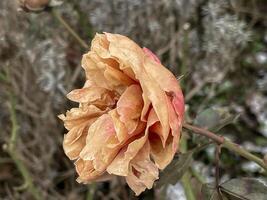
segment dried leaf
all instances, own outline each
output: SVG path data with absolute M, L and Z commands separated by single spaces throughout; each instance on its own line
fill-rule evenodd
M 237 179 L 232 179 L 223 183 L 219 186 L 220 193 L 222 198 L 228 200 L 266 200 L 267 198 L 267 184 L 257 179 L 253 178 L 235 178 Z M 218 193 L 215 187 L 215 184 L 204 184 L 202 187 L 201 191 L 204 199 L 213 200 L 218 200 L 220 199 L 218 195 Z
M 221 109 L 209 108 L 205 110 L 197 115 L 195 119 L 194 124 L 208 129 L 214 131 L 219 131 L 219 130 L 227 125 L 235 122 L 239 116 L 240 115 L 233 115 L 226 111 Z
M 161 174 L 160 172 L 160 178 L 156 185 L 158 187 L 160 187 L 164 185 L 165 184 L 171 184 L 173 185 L 177 183 L 178 181 L 184 174 L 188 169 L 193 160 L 192 155 L 193 155 L 193 151 L 188 152 L 183 154 L 180 154 L 174 158 L 174 159 L 165 169 Z
M 226 197 L 231 200 L 239 199 L 256 200 L 266 200 L 267 198 L 267 183 L 254 178 L 235 178 L 237 179 L 232 179 L 222 184 L 221 183 L 220 189 L 222 193 Z

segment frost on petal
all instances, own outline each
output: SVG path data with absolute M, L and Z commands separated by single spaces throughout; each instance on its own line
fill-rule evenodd
M 130 171 L 128 175 L 127 177 L 126 175 L 126 180 L 130 188 L 134 191 L 136 195 L 138 195 L 146 189 L 146 188 L 151 189 L 155 180 L 157 180 L 159 174 L 157 166 L 151 161 L 150 156 L 150 146 L 148 142 L 146 142 L 146 143 L 134 158 L 130 163 Z

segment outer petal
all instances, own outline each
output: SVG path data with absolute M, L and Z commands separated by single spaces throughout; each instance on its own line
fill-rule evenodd
M 131 189 L 138 195 L 146 189 L 146 188 L 151 189 L 153 185 L 154 181 L 158 179 L 158 173 L 159 175 L 158 169 L 154 163 L 150 160 L 150 155 L 149 157 L 150 151 L 150 147 L 148 142 L 146 142 L 146 143 L 131 162 L 130 165 L 130 172 L 128 176 L 127 175 L 126 180 Z
M 87 123 L 90 119 L 98 117 L 104 113 L 106 111 L 101 110 L 95 106 L 93 105 L 88 105 L 90 106 L 76 108 L 72 108 L 71 110 L 66 112 L 66 115 L 61 114 L 61 115 L 57 116 L 62 120 L 63 120 L 65 128 L 69 130 L 76 126 L 78 126 L 84 123 Z
M 78 159 L 75 163 L 76 170 L 79 176 L 77 179 L 77 182 L 82 183 L 89 183 L 93 181 L 104 181 L 109 180 L 112 176 L 104 172 L 106 171 L 97 171 L 94 169 L 92 161 L 87 161 L 80 159 Z
M 88 128 L 85 128 L 87 127 L 83 125 L 72 128 L 66 135 L 65 133 L 63 143 L 63 148 L 65 153 L 71 160 L 76 159 L 79 157 L 79 153 L 80 153 L 85 144 L 85 139 L 87 135 L 87 132 Z
M 80 157 L 84 160 L 92 160 L 93 162 L 94 167 L 97 171 L 101 171 L 106 168 L 108 164 L 112 161 L 118 152 L 120 148 L 119 146 L 112 148 L 109 147 L 109 145 L 118 143 L 118 139 L 117 139 L 112 119 L 108 114 L 105 114 L 100 117 L 90 126 L 86 140 L 86 144 L 82 151 L 81 150 Z

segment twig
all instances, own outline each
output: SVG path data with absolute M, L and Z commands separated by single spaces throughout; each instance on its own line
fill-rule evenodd
M 25 189 L 27 188 L 34 198 L 34 199 L 38 200 L 42 199 L 38 190 L 34 185 L 30 174 L 28 170 L 21 160 L 20 159 L 16 150 L 15 147 L 17 139 L 17 132 L 19 127 L 18 126 L 17 120 L 16 116 L 15 105 L 14 99 L 13 99 L 10 94 L 10 100 L 11 104 L 10 109 L 10 116 L 12 125 L 11 136 L 9 141 L 8 142 L 8 143 L 4 148 L 8 153 L 14 162 L 17 168 L 21 174 L 24 180 L 24 184 L 16 189 L 19 190 Z
M 219 136 L 214 133 L 202 128 L 198 127 L 185 123 L 184 122 L 183 127 L 196 133 L 207 137 L 211 139 L 222 146 L 223 147 L 245 158 L 249 160 L 253 161 L 259 165 L 265 170 L 267 171 L 267 166 L 262 159 L 252 154 L 238 145 L 228 140 L 221 136 Z
M 87 45 L 87 43 L 82 39 L 81 38 L 74 30 L 74 29 L 70 27 L 70 26 L 65 20 L 57 11 L 56 9 L 52 9 L 52 13 L 55 18 L 64 26 L 67 30 L 78 42 L 83 48 L 88 49 L 89 49 L 89 45 Z
M 215 186 L 218 194 L 219 200 L 223 200 L 220 190 L 219 183 L 220 173 L 219 169 L 220 170 L 219 166 L 220 160 L 220 155 L 221 149 L 220 145 L 217 144 L 216 146 L 215 155 Z

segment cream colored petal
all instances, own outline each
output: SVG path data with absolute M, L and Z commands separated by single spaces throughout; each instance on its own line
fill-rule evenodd
M 76 89 L 72 91 L 68 94 L 67 93 L 67 97 L 71 100 L 76 102 L 83 103 L 93 102 L 99 99 L 101 99 L 104 94 L 110 92 L 110 91 L 104 88 L 95 86 L 93 86 L 89 87 L 80 89 Z
M 97 181 L 105 181 L 111 179 L 112 176 L 106 173 L 104 172 L 106 171 L 97 171 L 94 169 L 92 161 L 87 161 L 80 159 L 79 159 L 74 163 L 77 172 L 79 176 L 77 179 L 77 182 L 82 183 L 86 183 L 86 184 Z
M 106 111 L 104 109 L 103 111 L 93 105 L 88 105 L 90 106 L 76 108 L 72 108 L 71 110 L 66 112 L 66 116 L 62 114 L 58 116 L 64 123 L 65 128 L 69 130 L 76 126 L 78 126 L 81 124 L 89 122 L 92 119 L 98 117 Z
M 150 146 L 148 142 L 146 142 L 146 143 L 131 162 L 130 165 L 130 171 L 128 175 L 127 177 L 126 175 L 126 180 L 131 189 L 135 192 L 136 195 L 138 195 L 146 189 L 151 189 L 153 186 L 154 181 L 158 179 L 159 178 L 158 176 L 159 174 L 157 166 L 152 162 L 149 155 L 150 155 Z
M 90 81 L 93 85 L 101 87 L 108 89 L 111 89 L 108 82 L 104 76 L 104 72 L 106 67 L 106 65 L 100 62 L 99 56 L 94 52 L 91 52 L 91 51 L 86 54 L 83 55 L 82 62 L 82 67 L 84 68 L 86 75 L 86 79 Z
M 79 126 L 72 128 L 68 133 L 64 135 L 63 146 L 64 151 L 65 153 L 69 158 L 69 159 L 73 160 L 78 158 L 81 151 L 85 144 L 85 140 L 87 133 L 86 134 L 87 130 L 85 127 L 86 126 Z

